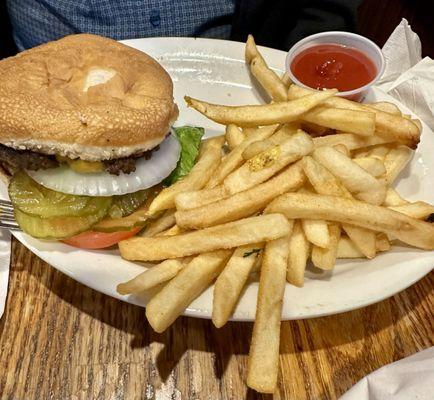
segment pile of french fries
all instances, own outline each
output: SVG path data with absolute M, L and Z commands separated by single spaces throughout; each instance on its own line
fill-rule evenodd
M 187 97 L 187 103 L 205 116 L 226 126 L 226 134 L 203 141 L 197 164 L 187 177 L 160 192 L 149 206 L 149 214 L 155 217 L 141 235 L 121 242 L 119 246 L 122 258 L 157 263 L 133 279 L 117 286 L 120 294 L 135 294 L 150 290 L 155 293 L 147 305 L 146 313 L 150 324 L 158 332 L 162 332 L 185 310 L 192 301 L 214 282 L 212 321 L 216 327 L 221 327 L 230 319 L 243 289 L 253 274 L 260 275 L 256 315 L 249 357 L 247 385 L 260 392 L 271 393 L 276 389 L 278 370 L 281 309 L 286 283 L 303 286 L 305 269 L 309 259 L 317 269 L 332 270 L 338 258 L 373 258 L 380 252 L 388 251 L 395 242 L 429 250 L 434 249 L 434 224 L 424 221 L 434 213 L 434 207 L 424 202 L 410 202 L 403 199 L 392 187 L 399 174 L 410 160 L 421 135 L 421 123 L 403 114 L 395 105 L 388 103 L 361 104 L 337 97 L 335 90 L 310 91 L 291 84 L 285 75 L 282 80 L 268 67 L 250 36 L 246 45 L 246 60 L 252 74 L 270 96 L 271 103 L 236 107 L 211 104 Z

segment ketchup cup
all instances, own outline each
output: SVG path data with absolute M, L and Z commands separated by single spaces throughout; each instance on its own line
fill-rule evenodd
M 316 34 L 309 36 L 296 43 L 289 51 L 286 58 L 286 70 L 293 82 L 299 86 L 310 89 L 312 88 L 302 83 L 293 73 L 291 69 L 291 65 L 297 55 L 309 48 L 314 46 L 326 44 L 333 44 L 340 45 L 356 49 L 365 54 L 372 62 L 375 66 L 376 70 L 376 74 L 371 81 L 364 85 L 355 89 L 346 91 L 341 91 L 336 95 L 349 99 L 357 101 L 361 101 L 364 97 L 371 86 L 377 82 L 383 74 L 385 66 L 385 60 L 380 48 L 373 42 L 365 37 L 353 33 L 336 31 L 329 31 Z

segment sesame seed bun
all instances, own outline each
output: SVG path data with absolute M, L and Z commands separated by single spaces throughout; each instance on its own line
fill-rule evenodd
M 178 114 L 178 109 L 173 100 L 173 85 L 170 77 L 160 64 L 146 54 L 110 39 L 90 34 L 81 34 L 68 36 L 23 52 L 14 57 L 0 61 L 0 143 L 21 150 L 27 149 L 45 154 L 55 154 L 92 161 L 121 158 L 153 148 L 163 140 Z

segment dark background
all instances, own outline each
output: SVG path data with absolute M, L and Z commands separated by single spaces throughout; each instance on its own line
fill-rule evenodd
M 423 56 L 429 56 L 434 58 L 434 36 L 433 32 L 434 26 L 434 20 L 432 10 L 433 3 L 432 0 L 364 0 L 358 10 L 358 24 L 357 28 L 359 33 L 371 39 L 381 47 L 401 20 L 402 18 L 406 18 L 414 31 L 418 34 L 421 40 Z
M 423 55 L 434 57 L 433 14 L 430 12 L 431 8 L 430 4 L 432 0 L 364 0 L 358 10 L 358 17 L 357 32 L 375 41 L 378 45 L 382 46 L 395 27 L 400 22 L 402 18 L 406 18 L 411 25 L 413 30 L 419 35 L 422 43 Z M 7 15 L 5 1 L 0 0 L 0 59 L 15 54 L 16 50 L 12 37 L 10 24 Z

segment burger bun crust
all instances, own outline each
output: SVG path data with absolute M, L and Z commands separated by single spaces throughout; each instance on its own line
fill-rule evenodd
M 90 34 L 69 35 L 59 40 L 42 45 L 0 61 L 0 143 L 19 150 L 30 150 L 45 154 L 55 154 L 92 161 L 121 158 L 151 149 L 160 143 L 165 137 L 178 114 L 178 109 L 173 100 L 173 85 L 170 77 L 160 64 L 146 54 L 110 39 Z

